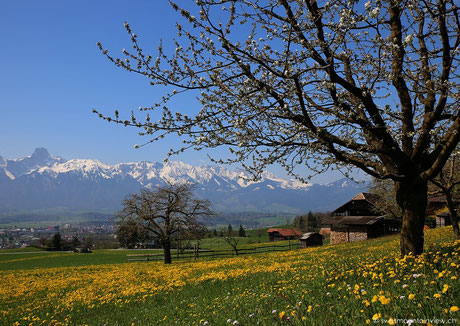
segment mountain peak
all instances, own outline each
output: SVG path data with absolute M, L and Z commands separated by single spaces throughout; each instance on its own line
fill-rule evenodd
M 50 158 L 50 155 L 47 149 L 42 147 L 40 147 L 35 149 L 31 157 L 35 160 L 42 161 L 47 159 Z
M 53 156 L 51 156 L 46 148 L 40 147 L 35 149 L 32 155 L 22 158 L 6 160 L 4 159 L 2 164 L 2 160 L 0 158 L 0 165 L 4 166 L 15 179 L 23 175 L 30 173 L 39 169 L 45 166 L 51 166 L 57 163 L 66 162 L 62 158 Z

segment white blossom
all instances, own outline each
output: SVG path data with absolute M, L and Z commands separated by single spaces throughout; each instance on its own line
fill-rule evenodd
M 374 8 L 370 13 L 370 17 L 375 18 L 377 18 L 379 16 L 380 12 L 380 8 L 378 7 Z
M 406 36 L 404 40 L 404 43 L 407 44 L 411 44 L 414 37 L 414 34 L 410 34 Z

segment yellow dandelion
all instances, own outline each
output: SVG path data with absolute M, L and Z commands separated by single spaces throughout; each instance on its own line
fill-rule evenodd
M 459 311 L 459 307 L 457 306 L 452 306 L 450 309 L 451 312 L 455 312 Z
M 383 296 L 379 296 L 379 299 L 378 299 L 380 303 L 384 305 L 388 304 L 391 300 L 390 298 L 386 298 L 386 297 L 382 295 Z
M 448 284 L 444 284 L 443 288 L 442 293 L 446 293 L 447 292 L 449 288 Z
M 415 295 L 413 294 L 409 294 L 408 298 L 411 300 L 415 298 Z

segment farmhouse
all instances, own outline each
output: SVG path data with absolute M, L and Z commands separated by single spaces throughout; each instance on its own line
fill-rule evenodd
M 434 226 L 438 227 L 442 227 L 452 225 L 450 215 L 448 212 L 441 212 L 443 213 L 436 214 L 435 223 L 437 224 Z
M 429 197 L 427 201 L 427 205 L 425 213 L 427 216 L 431 216 L 436 215 L 436 212 L 445 208 L 447 204 L 445 197 L 446 196 L 432 196 L 434 197 Z
M 357 195 L 348 202 L 338 208 L 332 212 L 332 216 L 372 216 L 381 215 L 377 207 L 377 203 L 379 196 L 375 194 L 367 193 L 362 192 Z
M 360 193 L 351 200 L 338 208 L 331 213 L 333 217 L 322 223 L 331 227 L 330 240 L 330 244 L 358 241 L 364 240 L 390 234 L 399 230 L 399 222 L 390 219 L 386 219 L 384 215 L 378 211 L 376 204 L 378 197 L 377 195 L 368 193 Z
M 298 230 L 293 228 L 289 229 L 277 228 L 271 228 L 267 231 L 268 233 L 270 242 L 277 241 L 287 240 L 298 239 L 302 236 L 302 233 Z
M 425 212 L 426 216 L 433 219 L 433 225 L 430 225 L 430 227 L 439 227 L 451 225 L 451 220 L 449 211 L 447 205 L 447 201 L 444 195 L 436 196 L 428 198 L 426 211 Z M 460 201 L 458 198 L 453 198 L 453 202 L 458 208 Z
M 299 240 L 299 246 L 300 248 L 304 248 L 314 246 L 322 246 L 323 244 L 323 237 L 320 233 L 314 232 L 310 232 L 303 234 Z

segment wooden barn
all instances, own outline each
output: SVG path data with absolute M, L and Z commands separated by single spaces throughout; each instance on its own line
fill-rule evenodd
M 302 233 L 298 230 L 293 228 L 289 229 L 279 228 L 270 228 L 269 230 L 268 228 L 269 241 L 272 242 L 277 241 L 299 239 L 302 235 Z
M 378 210 L 376 203 L 380 196 L 374 194 L 361 192 L 349 201 L 332 212 L 332 216 L 372 216 L 383 215 Z
M 314 232 L 309 232 L 302 235 L 299 240 L 299 246 L 300 248 L 304 248 L 314 246 L 322 246 L 323 244 L 323 237 L 320 233 Z
M 439 211 L 447 207 L 447 202 L 444 196 L 440 195 L 442 196 L 436 196 L 428 198 L 427 203 L 427 205 L 425 213 L 427 216 L 435 216 L 437 211 Z
M 428 218 L 433 218 L 433 225 L 430 225 L 430 227 L 440 227 L 447 226 L 452 224 L 445 196 L 441 195 L 442 196 L 436 196 L 428 198 L 427 205 L 425 213 Z M 460 204 L 460 200 L 457 198 L 453 198 L 453 202 L 458 208 Z
M 330 244 L 358 241 L 374 238 L 399 231 L 400 227 L 400 221 L 392 219 L 387 219 L 378 209 L 376 203 L 378 199 L 378 195 L 367 193 L 360 193 L 351 200 L 338 208 L 332 212 L 332 218 L 326 220 L 323 224 L 331 227 L 330 240 Z
M 452 224 L 449 212 L 444 212 L 442 213 L 436 214 L 436 227 L 442 227 L 452 225 Z
M 385 234 L 384 216 L 338 216 L 329 219 L 324 223 L 331 225 L 330 242 L 332 244 L 359 241 L 382 236 Z

